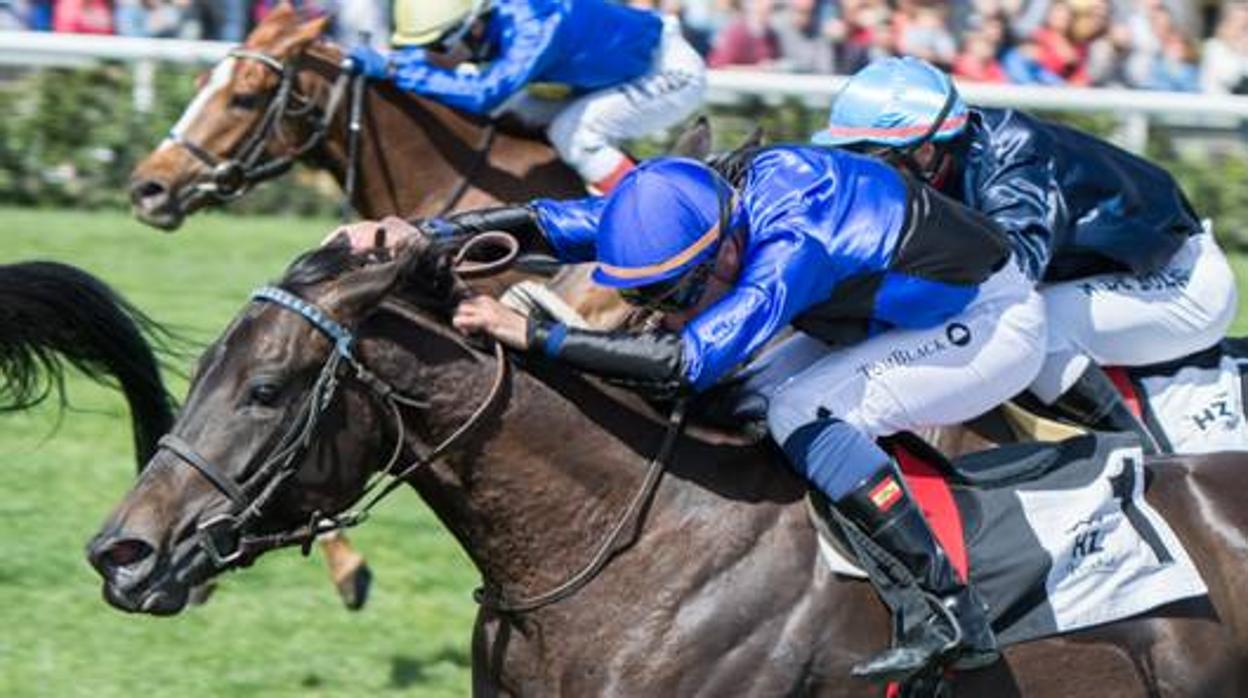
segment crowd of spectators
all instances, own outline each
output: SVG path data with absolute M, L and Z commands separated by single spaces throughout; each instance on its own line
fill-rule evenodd
M 1188 0 L 754 0 L 629 0 L 633 4 L 679 16 L 688 37 L 715 68 L 743 68 L 808 73 L 851 73 L 881 55 L 914 55 L 928 60 L 967 80 L 1001 83 L 1086 86 L 1121 86 L 1161 90 L 1248 94 L 1248 2 L 1238 0 L 1207 7 Z M 275 4 L 276 0 L 0 0 L 0 28 L 238 41 Z M 389 0 L 301 0 L 304 10 L 330 14 L 338 38 L 353 42 L 366 30 L 380 47 L 388 36 Z
M 879 56 L 908 55 L 922 57 L 968 80 L 1000 83 L 1116 87 L 1248 94 L 1248 2 L 1229 2 L 1206 8 L 1179 0 L 891 0 L 632 0 L 634 4 L 679 14 L 688 37 L 705 53 L 712 67 L 760 69 L 808 73 L 851 73 Z M 1198 40 L 1206 31 L 1211 36 L 1201 44 Z
M 241 42 L 249 30 L 277 4 L 278 0 L 0 0 L 0 30 L 25 30 L 165 38 L 202 39 Z M 367 32 L 380 47 L 388 39 L 390 4 L 388 0 L 295 0 L 294 4 L 311 15 L 327 14 L 333 18 L 332 29 L 337 38 L 351 42 L 357 41 L 362 32 Z

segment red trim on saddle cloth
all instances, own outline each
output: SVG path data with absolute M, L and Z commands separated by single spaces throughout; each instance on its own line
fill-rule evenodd
M 968 556 L 965 543 L 963 522 L 948 483 L 938 468 L 926 462 L 898 444 L 891 448 L 892 454 L 897 461 L 912 494 L 954 567 L 964 581 L 968 578 Z
M 1101 367 L 1118 390 L 1129 409 L 1138 418 L 1142 418 L 1142 406 L 1140 398 L 1133 384 L 1125 367 Z

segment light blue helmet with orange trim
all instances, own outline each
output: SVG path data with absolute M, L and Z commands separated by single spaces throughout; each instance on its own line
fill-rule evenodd
M 969 111 L 949 76 L 926 61 L 911 57 L 891 57 L 872 62 L 852 76 L 833 102 L 827 127 L 812 136 L 812 142 L 822 145 L 839 146 L 870 145 L 902 149 L 914 147 L 928 141 L 948 141 L 965 130 Z
M 732 196 L 731 186 L 711 168 L 696 160 L 676 157 L 664 157 L 646 161 L 624 176 L 611 194 L 602 212 L 596 244 L 598 263 L 592 277 L 599 284 L 621 289 L 639 288 L 674 279 L 712 259 L 720 244 Z

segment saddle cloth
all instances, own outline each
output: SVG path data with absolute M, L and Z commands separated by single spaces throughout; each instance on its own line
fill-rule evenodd
M 1145 473 L 1141 449 L 1131 436 L 1099 434 L 1076 437 L 1057 444 L 1019 444 L 965 456 L 954 463 L 935 466 L 946 473 L 944 495 L 920 472 L 921 485 L 911 488 L 959 570 L 966 571 L 988 605 L 1000 643 L 1008 645 L 1125 619 L 1181 599 L 1206 595 L 1207 590 L 1192 561 L 1165 521 L 1144 499 Z M 824 534 L 820 536 L 821 554 L 831 570 L 847 576 L 866 577 Z M 903 456 L 892 443 L 909 483 L 915 483 L 913 458 L 929 461 L 937 455 L 929 449 L 902 443 Z M 951 531 L 962 533 L 963 541 L 950 540 Z M 950 496 L 956 507 L 943 506 L 942 499 Z
M 1134 397 L 1139 407 L 1139 414 L 1163 447 L 1175 453 L 1188 454 L 1233 450 L 1248 450 L 1248 422 L 1245 418 L 1244 373 L 1248 363 L 1248 339 L 1228 339 L 1213 348 L 1172 362 L 1126 370 L 1127 384 L 1116 380 L 1129 402 Z

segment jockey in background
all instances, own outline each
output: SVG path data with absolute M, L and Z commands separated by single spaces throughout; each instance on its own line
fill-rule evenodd
M 602 0 L 396 0 L 394 51 L 387 56 L 363 45 L 350 50 L 354 70 L 371 78 L 391 80 L 398 88 L 470 113 L 495 117 L 508 112 L 531 126 L 543 128 L 561 157 L 599 192 L 607 193 L 634 164 L 616 144 L 676 125 L 700 107 L 706 87 L 704 61 L 681 36 L 678 25 L 653 13 Z
M 1207 226 L 1203 226 L 1172 176 L 1153 164 L 1081 131 L 1040 120 L 1013 109 L 967 108 L 948 76 L 928 63 L 912 58 L 889 58 L 870 64 L 854 75 L 833 102 L 828 127 L 811 138 L 815 143 L 848 148 L 880 156 L 906 168 L 945 193 L 995 220 L 1005 231 L 1028 276 L 1043 288 L 1049 331 L 1047 359 L 1030 392 L 1060 414 L 1101 430 L 1132 431 L 1142 436 L 1146 449 L 1157 449 L 1151 437 L 1127 407 L 1100 365 L 1137 366 L 1173 360 L 1213 346 L 1222 339 L 1236 313 L 1237 291 L 1232 271 Z
M 528 247 L 573 263 L 597 261 L 596 282 L 619 290 L 627 302 L 664 313 L 661 328 L 643 333 L 589 331 L 521 316 L 490 297 L 474 297 L 459 306 L 454 323 L 463 331 L 488 333 L 514 348 L 635 386 L 701 393 L 722 382 L 729 398 L 762 406 L 769 430 L 794 469 L 827 497 L 834 508 L 912 574 L 930 598 L 932 616 L 893 648 L 855 668 L 855 674 L 874 680 L 899 680 L 940 663 L 968 669 L 992 663 L 998 655 L 982 602 L 952 566 L 877 437 L 923 426 L 946 425 L 973 418 L 1026 388 L 1040 368 L 1045 333 L 1042 301 L 1014 261 L 1005 238 L 991 222 L 882 162 L 846 152 L 802 146 L 776 146 L 753 151 L 736 188 L 703 163 L 683 158 L 660 158 L 638 165 L 608 198 L 556 201 L 470 212 L 424 224 L 434 235 L 470 235 L 482 230 L 510 230 Z M 797 332 L 764 348 L 790 325 Z

